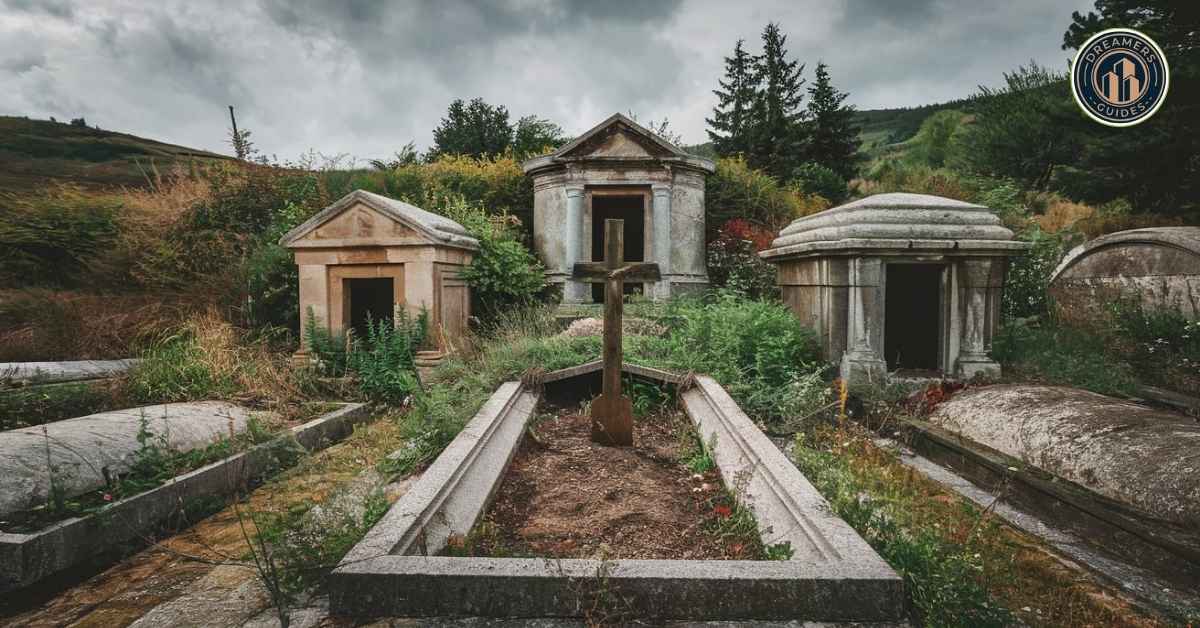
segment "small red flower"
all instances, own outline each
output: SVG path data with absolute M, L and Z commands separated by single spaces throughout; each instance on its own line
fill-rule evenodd
M 718 505 L 714 507 L 714 513 L 718 516 L 722 518 L 729 518 L 732 514 L 732 510 L 729 506 L 725 505 Z
M 107 502 L 111 502 L 113 499 L 113 497 L 111 493 L 104 493 L 103 496 L 103 500 Z

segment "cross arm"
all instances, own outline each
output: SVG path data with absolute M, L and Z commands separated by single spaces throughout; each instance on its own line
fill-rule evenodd
M 610 279 L 619 279 L 629 281 L 657 281 L 661 279 L 658 263 L 629 263 L 615 269 L 610 269 L 605 262 L 585 262 L 575 264 L 573 269 L 572 278 L 591 283 L 602 283 Z

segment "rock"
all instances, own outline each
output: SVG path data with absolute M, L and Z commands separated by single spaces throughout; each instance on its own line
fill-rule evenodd
M 121 360 L 91 360 L 60 362 L 24 362 L 0 363 L 0 382 L 7 381 L 15 383 L 30 384 L 52 383 L 98 379 L 121 375 L 141 361 L 136 359 L 125 359 Z
M 45 504 L 48 500 L 52 480 L 71 497 L 105 486 L 105 473 L 114 478 L 129 469 L 139 448 L 138 435 L 144 426 L 151 435 L 148 442 L 161 446 L 164 441 L 171 450 L 189 451 L 245 430 L 252 411 L 227 402 L 206 401 L 168 404 L 100 413 L 38 426 L 0 432 L 0 516 Z
M 967 389 L 937 406 L 929 418 L 930 423 L 1024 461 L 1043 470 L 1167 520 L 1190 526 L 1200 526 L 1200 424 L 1182 414 L 1148 407 L 1073 388 L 1030 385 L 1000 385 Z

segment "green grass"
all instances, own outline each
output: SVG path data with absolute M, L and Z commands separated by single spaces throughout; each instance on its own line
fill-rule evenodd
M 1032 327 L 1015 321 L 1002 327 L 993 344 L 993 356 L 1006 367 L 1005 378 L 1011 380 L 1039 382 L 1056 385 L 1072 386 L 1107 395 L 1131 395 L 1137 390 L 1138 375 L 1129 364 L 1114 357 L 1104 337 L 1099 334 L 1049 323 Z
M 0 389 L 0 431 L 29 427 L 103 411 L 115 409 L 120 405 L 110 386 L 106 383 L 80 382 L 8 389 Z

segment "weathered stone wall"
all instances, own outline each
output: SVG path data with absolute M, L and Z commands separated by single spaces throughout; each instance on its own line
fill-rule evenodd
M 1190 318 L 1200 317 L 1200 227 L 1175 227 L 1124 231 L 1100 237 L 1073 249 L 1064 259 L 1052 275 L 1049 292 L 1062 316 L 1067 320 L 1076 323 L 1091 323 L 1108 311 L 1107 305 L 1121 301 L 1134 301 L 1149 309 L 1173 309 Z

